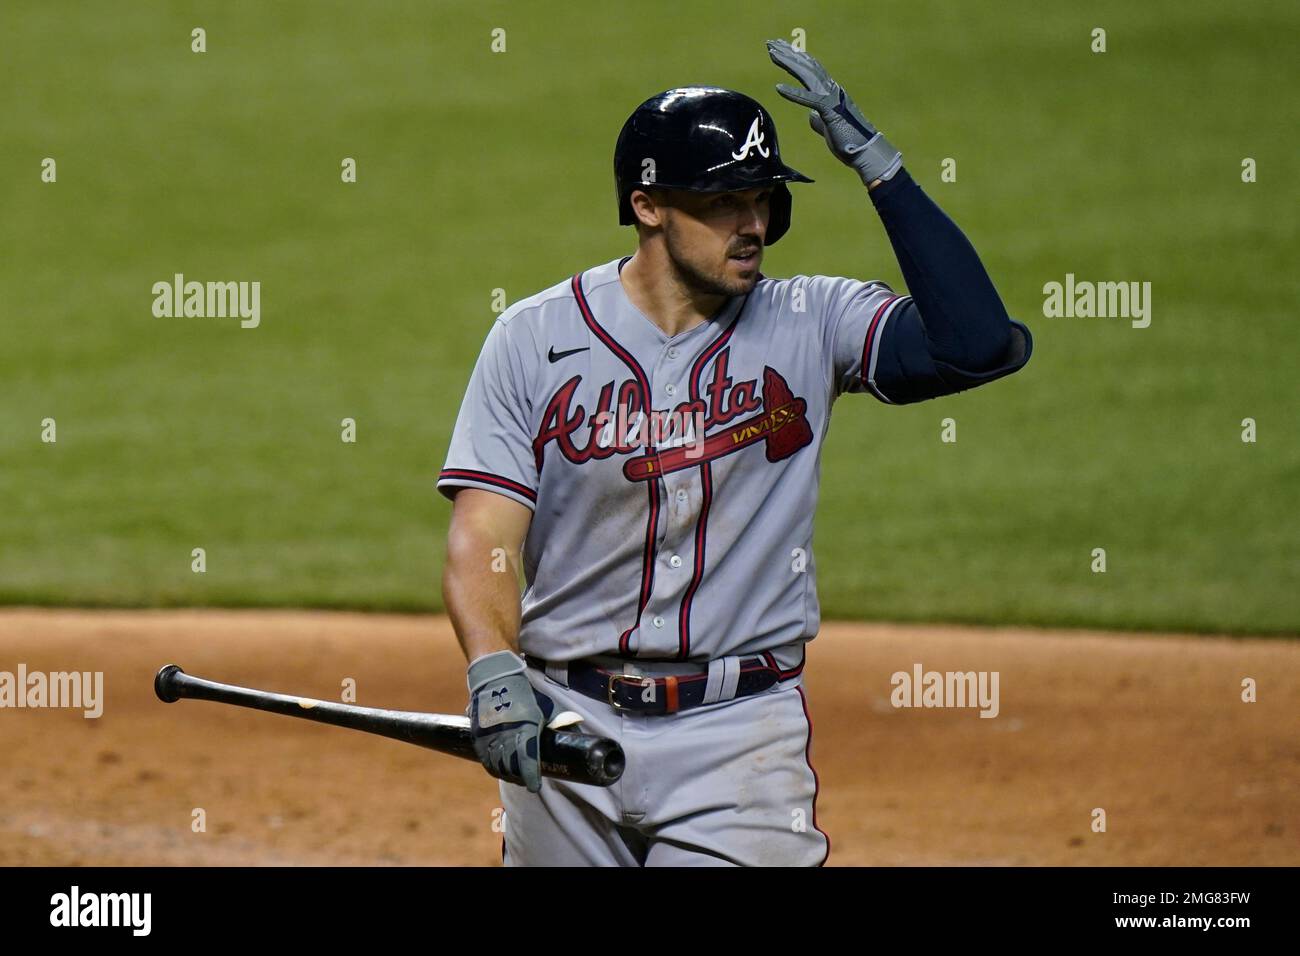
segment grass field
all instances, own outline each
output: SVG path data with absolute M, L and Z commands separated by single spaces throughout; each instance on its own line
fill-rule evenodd
M 903 409 L 850 397 L 839 404 L 825 455 L 817 549 L 824 614 L 838 617 L 1274 633 L 1300 631 L 1300 448 L 1297 444 L 1297 163 L 1295 3 L 974 3 L 656 4 L 648 16 L 611 4 L 251 2 L 71 5 L 15 0 L 0 12 L 0 603 L 99 605 L 287 605 L 434 609 L 448 506 L 432 487 L 475 354 L 491 323 L 494 288 L 513 301 L 632 248 L 633 234 L 616 226 L 610 166 L 614 137 L 627 112 L 653 91 L 691 82 L 734 86 L 759 97 L 779 120 L 785 159 L 818 181 L 796 189 L 794 229 L 766 258 L 767 274 L 823 273 L 902 280 L 861 186 L 771 87 L 786 78 L 768 62 L 761 41 L 803 28 L 813 51 L 904 153 L 909 170 L 969 233 L 1013 313 L 1033 328 L 1037 354 L 1024 372 L 991 388 Z M 242 330 L 235 319 L 154 318 L 151 286 L 173 277 L 262 282 L 261 326 Z M 1151 327 L 1116 319 L 1044 318 L 1042 285 L 1065 278 L 1152 283 Z M 340 182 L 342 158 L 357 159 L 358 182 Z M 1107 53 L 1090 52 L 1092 28 L 1107 29 Z M 957 443 L 939 441 L 942 418 L 957 420 Z M 357 420 L 356 444 L 339 441 L 342 418 Z M 191 53 L 191 29 L 206 29 L 207 53 Z M 1092 549 L 1107 549 L 1107 573 L 1091 573 Z M 957 182 L 939 181 L 943 158 L 957 159 Z M 207 550 L 207 573 L 190 572 L 194 547 Z M 43 158 L 57 160 L 57 183 L 41 182 Z M 1258 182 L 1241 182 L 1244 157 L 1258 162 Z M 41 442 L 44 418 L 56 420 L 57 443 Z M 1240 440 L 1245 417 L 1257 421 L 1258 441 Z M 492 29 L 505 29 L 506 52 L 491 52 Z

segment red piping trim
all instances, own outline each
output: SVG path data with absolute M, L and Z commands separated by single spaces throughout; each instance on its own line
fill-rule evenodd
M 814 793 L 812 811 L 814 829 L 823 836 L 827 843 L 826 852 L 822 859 L 817 865 L 824 866 L 829 856 L 831 847 L 829 835 L 824 832 L 817 824 L 816 805 L 820 787 L 819 777 L 812 763 L 810 754 L 811 750 L 813 729 L 806 698 L 803 688 L 800 686 L 796 688 L 799 692 L 805 718 L 808 725 L 808 737 L 805 752 L 805 759 L 814 777 Z

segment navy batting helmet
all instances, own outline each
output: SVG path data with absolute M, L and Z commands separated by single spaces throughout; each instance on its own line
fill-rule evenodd
M 616 143 L 614 163 L 620 225 L 631 225 L 637 221 L 628 198 L 635 189 L 655 186 L 703 192 L 736 191 L 773 186 L 765 245 L 775 244 L 790 227 L 791 195 L 785 183 L 814 181 L 784 164 L 780 157 L 776 131 L 772 117 L 757 101 L 739 92 L 713 87 L 685 87 L 664 91 L 641 104 L 624 124 Z

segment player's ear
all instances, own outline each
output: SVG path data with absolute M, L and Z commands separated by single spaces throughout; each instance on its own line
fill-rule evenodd
M 657 192 L 653 193 L 645 190 L 636 189 L 630 194 L 629 201 L 634 214 L 641 225 L 652 228 L 662 227 L 664 212 L 663 195 Z

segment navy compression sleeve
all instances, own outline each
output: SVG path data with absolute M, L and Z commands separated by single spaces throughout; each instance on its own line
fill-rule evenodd
M 876 380 L 891 401 L 914 401 L 960 391 L 1015 371 L 1027 361 L 1032 344 L 1027 328 L 1011 319 L 973 247 L 958 227 L 903 169 L 869 193 L 888 234 L 911 297 L 884 330 Z

